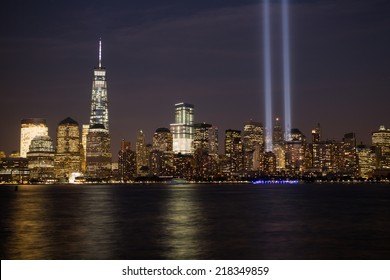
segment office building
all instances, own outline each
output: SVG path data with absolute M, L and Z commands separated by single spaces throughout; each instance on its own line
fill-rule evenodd
M 131 150 L 131 146 L 130 142 L 123 140 L 122 140 L 121 144 L 121 148 L 118 154 L 118 170 L 119 180 L 122 182 L 127 182 L 133 180 L 136 176 L 136 156 L 135 152 Z
M 236 130 L 229 129 L 225 131 L 225 157 L 226 159 L 225 163 L 224 172 L 230 175 L 237 173 L 243 169 L 243 148 L 241 136 L 241 130 Z
M 193 136 L 194 126 L 193 128 L 194 120 L 194 105 L 185 103 L 179 103 L 175 105 L 175 123 L 170 125 L 170 130 L 172 134 L 173 138 L 173 152 L 176 154 L 180 153 L 183 154 L 192 154 L 193 150 Z
M 92 87 L 91 112 L 90 117 L 90 122 L 86 142 L 86 177 L 90 180 L 108 180 L 111 175 L 112 165 L 111 167 L 112 160 L 111 147 L 109 129 L 108 106 L 107 84 L 106 77 L 106 68 L 102 66 L 102 55 L 101 40 L 99 40 L 99 66 L 94 68 L 94 77 Z
M 21 122 L 21 127 L 20 150 L 20 157 L 21 157 L 25 158 L 30 146 L 31 142 L 32 139 L 37 136 L 48 136 L 48 128 L 46 124 L 46 120 L 42 118 L 29 118 L 27 119 L 23 119 Z
M 81 143 L 80 142 L 80 128 L 78 123 L 74 120 L 68 117 L 60 122 L 57 129 L 57 145 L 55 157 L 55 173 L 56 177 L 61 181 L 68 181 L 72 173 L 81 173 L 82 167 L 83 152 Z
M 35 182 L 49 182 L 54 180 L 54 150 L 53 143 L 52 139 L 48 136 L 37 136 L 32 139 L 28 153 L 27 151 L 28 166 L 30 173 L 30 181 Z
M 149 165 L 148 153 L 145 141 L 145 136 L 142 130 L 140 130 L 137 136 L 136 145 L 136 157 L 137 175 L 140 176 L 146 176 L 145 172 Z
M 378 131 L 372 132 L 372 144 L 375 148 L 376 156 L 376 165 L 377 169 L 390 169 L 390 129 L 385 127 L 384 125 L 381 125 Z
M 251 171 L 258 170 L 258 166 L 260 165 L 259 160 L 261 161 L 261 156 L 258 159 L 258 155 L 254 156 L 255 150 L 259 150 L 261 155 L 264 151 L 264 144 L 263 125 L 259 122 L 255 122 L 251 120 L 245 123 L 242 137 L 243 153 L 243 168 L 246 172 Z

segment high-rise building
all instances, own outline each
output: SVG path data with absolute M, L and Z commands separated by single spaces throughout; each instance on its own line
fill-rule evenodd
M 295 129 L 291 129 L 290 137 L 290 141 L 285 141 L 285 167 L 288 172 L 292 175 L 296 175 L 304 170 L 304 166 L 306 146 L 306 138 L 303 134 L 299 129 L 293 128 Z
M 312 160 L 312 168 L 315 169 L 320 170 L 321 168 L 321 133 L 320 124 L 318 124 L 316 128 L 312 130 L 312 151 L 311 153 L 312 157 L 311 162 Z
M 83 124 L 82 127 L 82 134 L 81 138 L 82 152 L 83 157 L 81 161 L 81 167 L 82 173 L 85 173 L 86 169 L 86 162 L 87 144 L 87 137 L 89 130 L 89 124 Z
M 194 125 L 193 155 L 194 157 L 194 175 L 197 180 L 208 180 L 216 176 L 218 172 L 218 129 L 210 124 L 204 123 L 198 123 Z
M 209 135 L 209 154 L 214 156 L 218 157 L 219 153 L 218 127 L 213 126 L 208 129 Z
M 361 144 L 357 146 L 358 165 L 359 169 L 359 177 L 367 179 L 373 177 L 373 173 L 375 169 L 376 165 L 375 164 L 375 148 L 373 147 L 365 147 L 367 146 Z
M 230 174 L 240 172 L 243 168 L 243 147 L 241 137 L 241 130 L 235 130 L 229 129 L 225 131 L 225 149 L 226 165 L 224 170 Z
M 29 149 L 29 152 L 27 152 L 28 166 L 30 173 L 30 180 L 35 181 L 46 182 L 54 179 L 54 149 L 52 139 L 48 136 L 37 136 L 32 139 Z
M 121 144 L 121 148 L 118 154 L 118 166 L 119 180 L 122 182 L 126 182 L 131 180 L 135 178 L 136 174 L 136 157 L 135 152 L 131 150 L 131 146 L 129 141 L 122 140 Z
M 111 160 L 112 158 L 110 142 L 110 137 L 108 132 L 102 124 L 96 124 L 90 127 L 89 132 L 87 136 L 87 144 L 86 167 L 86 177 L 91 181 L 109 180 L 111 175 L 112 165 L 111 167 L 112 161 Z
M 152 149 L 155 150 L 166 152 L 172 152 L 173 141 L 172 134 L 168 128 L 158 128 L 155 132 L 153 136 L 153 140 Z
M 263 127 L 262 123 L 251 121 L 244 123 L 244 129 L 242 137 L 243 151 L 243 167 L 245 171 L 252 171 L 256 169 L 260 162 L 255 162 L 255 157 L 257 161 L 257 157 L 258 156 L 254 157 L 254 153 L 256 148 L 261 151 L 261 155 L 264 148 L 264 144 Z
M 284 135 L 281 124 L 280 125 L 280 120 L 277 116 L 275 123 L 273 131 L 273 151 L 272 151 L 275 157 L 275 163 L 277 172 L 278 171 L 282 171 L 285 167 L 285 154 L 284 147 L 285 149 L 284 142 Z M 256 157 L 261 159 L 261 155 Z M 266 162 L 264 158 L 264 160 L 264 165 Z M 289 133 L 288 136 L 289 138 Z
M 158 128 L 155 132 L 153 138 L 153 142 L 151 151 L 149 156 L 150 170 L 151 174 L 155 176 L 172 176 L 174 171 L 173 162 L 174 160 L 172 147 L 173 143 L 172 135 L 169 129 L 165 128 Z
M 80 141 L 80 131 L 79 124 L 74 120 L 68 117 L 60 122 L 57 129 L 57 145 L 55 157 L 55 174 L 57 179 L 68 181 L 72 173 L 81 173 L 81 168 L 82 160 L 83 156 Z
M 109 130 L 108 107 L 107 85 L 106 76 L 106 69 L 102 65 L 101 39 L 99 42 L 99 66 L 94 68 L 94 78 L 92 88 L 91 110 L 89 132 L 88 130 L 86 145 L 86 177 L 93 179 L 104 179 L 106 180 L 110 177 L 112 168 L 111 166 L 112 162 L 112 159 Z
M 354 177 L 357 177 L 359 172 L 358 167 L 358 159 L 356 147 L 356 138 L 355 133 L 347 133 L 346 135 L 345 133 L 342 143 L 342 152 L 341 156 L 342 160 L 340 171 L 342 174 Z
M 200 149 L 209 152 L 210 148 L 209 146 L 210 142 L 210 139 L 209 130 L 212 126 L 211 124 L 203 123 L 198 123 L 194 124 L 193 147 L 193 151 Z
M 173 137 L 173 150 L 175 154 L 179 153 L 184 154 L 191 154 L 193 151 L 193 135 L 194 127 L 193 129 L 194 119 L 194 105 L 185 103 L 179 103 L 175 105 L 175 123 L 171 124 L 170 126 Z
M 92 88 L 91 112 L 90 117 L 90 127 L 96 124 L 103 125 L 106 130 L 109 131 L 108 105 L 107 85 L 106 76 L 106 68 L 102 66 L 102 57 L 101 40 L 99 40 L 99 66 L 94 68 L 94 78 Z
M 372 132 L 372 144 L 375 148 L 376 153 L 377 157 L 377 168 L 380 169 L 390 169 L 390 129 L 385 127 L 384 125 L 381 125 L 378 131 Z
M 136 159 L 137 173 L 140 177 L 140 175 L 145 173 L 145 168 L 149 166 L 149 163 L 147 149 L 145 141 L 145 136 L 142 130 L 140 130 L 137 136 L 136 145 Z
M 275 123 L 273 131 L 273 143 L 274 145 L 278 145 L 282 146 L 284 141 L 283 132 L 280 122 L 280 119 L 277 117 L 275 121 Z
M 29 119 L 25 119 L 21 120 L 21 127 L 20 150 L 20 157 L 21 157 L 25 158 L 28 151 L 29 151 L 29 147 L 33 138 L 37 136 L 48 136 L 48 128 L 46 124 L 46 120 L 42 118 L 27 118 Z

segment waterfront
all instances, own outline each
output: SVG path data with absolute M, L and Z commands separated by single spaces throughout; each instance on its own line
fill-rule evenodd
M 0 186 L 1 218 L 1 259 L 390 259 L 390 184 L 351 184 L 239 185 L 206 184 L 162 185 L 146 185 L 21 185 L 16 192 L 13 186 Z

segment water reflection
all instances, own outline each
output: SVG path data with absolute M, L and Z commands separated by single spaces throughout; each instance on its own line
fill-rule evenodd
M 390 186 L 322 186 L 316 185 L 257 187 L 245 185 L 193 185 L 171 186 L 164 185 L 142 186 L 129 185 L 81 186 L 58 186 L 20 186 L 18 191 L 6 186 L 0 187 L 0 254 L 3 259 L 371 259 L 388 259 L 390 255 Z
M 161 229 L 163 233 L 163 237 L 161 243 L 164 249 L 162 252 L 162 258 L 167 259 L 196 259 L 202 256 L 203 252 L 205 249 L 200 239 L 203 229 L 203 219 L 201 206 L 198 195 L 197 190 L 189 186 L 174 186 L 169 189 L 169 194 L 165 203 L 165 207 Z
M 10 235 L 8 237 L 8 244 L 6 248 L 7 252 L 6 256 L 11 259 L 39 259 L 50 258 L 50 254 L 49 250 L 51 241 L 49 237 L 51 230 L 47 222 L 49 213 L 47 210 L 51 202 L 47 200 L 47 197 L 44 192 L 46 188 L 41 188 L 33 186 L 29 189 L 25 187 L 20 186 L 18 191 L 10 202 L 8 223 Z M 37 193 L 41 195 L 36 195 Z

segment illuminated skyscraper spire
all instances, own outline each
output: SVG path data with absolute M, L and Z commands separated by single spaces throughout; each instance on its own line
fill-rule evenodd
M 105 180 L 109 180 L 111 173 L 111 165 L 112 157 L 110 145 L 108 110 L 108 106 L 106 74 L 106 69 L 102 65 L 101 60 L 102 56 L 101 45 L 101 39 L 99 39 L 99 52 L 98 56 L 99 60 L 99 66 L 94 68 L 94 76 L 92 88 L 91 110 L 90 123 L 86 140 L 86 177 L 94 179 Z
M 103 125 L 106 130 L 109 131 L 108 108 L 107 83 L 106 80 L 106 69 L 102 65 L 101 60 L 102 58 L 101 39 L 99 39 L 99 66 L 94 68 L 94 78 L 92 88 L 91 112 L 90 119 L 90 127 L 97 125 Z

